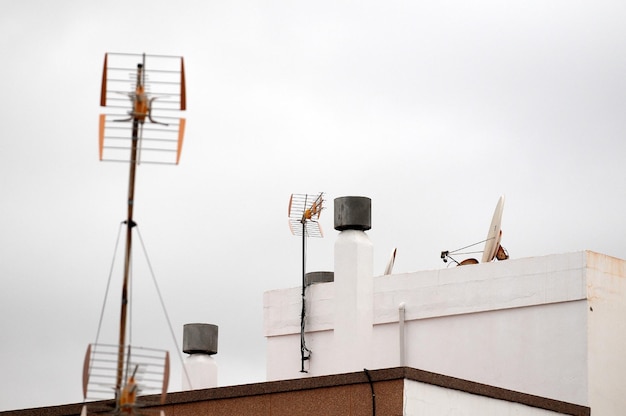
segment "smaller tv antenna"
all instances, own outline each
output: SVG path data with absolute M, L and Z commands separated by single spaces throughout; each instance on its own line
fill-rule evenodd
M 306 237 L 323 237 L 323 233 L 320 225 L 318 221 L 322 210 L 324 201 L 323 192 L 316 195 L 304 194 L 292 194 L 290 198 L 288 211 L 289 225 L 292 234 L 298 236 L 302 236 L 302 289 L 301 296 L 302 300 L 301 317 L 300 349 L 301 351 L 301 368 L 300 372 L 306 373 L 307 372 L 304 368 L 304 361 L 309 359 L 311 351 L 307 348 L 305 340 L 305 320 L 306 314 L 305 297 L 306 281 L 305 283 L 306 267 Z
M 460 262 L 454 259 L 451 255 L 477 254 L 481 252 L 461 252 L 464 250 L 482 243 L 486 243 L 483 252 L 481 263 L 491 262 L 495 259 L 500 260 L 505 260 L 509 258 L 509 253 L 500 245 L 502 234 L 501 224 L 505 198 L 503 194 L 499 199 L 495 209 L 486 239 L 482 241 L 463 247 L 453 251 L 441 251 L 441 258 L 445 264 L 450 260 L 458 265 L 479 264 L 478 260 L 472 258 L 468 258 Z

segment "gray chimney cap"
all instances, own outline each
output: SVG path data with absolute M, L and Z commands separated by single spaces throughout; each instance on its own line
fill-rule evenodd
M 334 228 L 339 231 L 350 229 L 364 231 L 371 229 L 371 199 L 367 197 L 357 196 L 347 196 L 334 199 Z
M 183 343 L 183 352 L 190 354 L 202 353 L 210 355 L 216 354 L 218 349 L 218 326 L 212 324 L 194 323 L 184 324 Z
M 326 271 L 317 271 L 315 272 L 309 272 L 305 274 L 305 286 L 308 286 L 312 284 L 319 283 L 334 282 L 334 272 Z

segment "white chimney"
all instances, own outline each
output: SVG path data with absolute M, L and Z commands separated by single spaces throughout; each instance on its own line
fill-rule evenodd
M 217 365 L 215 359 L 211 356 L 217 353 L 218 339 L 218 325 L 196 323 L 184 324 L 183 345 L 183 352 L 190 354 L 184 360 L 183 364 L 182 385 L 184 390 L 193 390 L 217 387 Z
M 335 243 L 334 277 L 335 295 L 335 322 L 333 340 L 335 346 L 337 370 L 343 372 L 361 371 L 371 363 L 371 346 L 373 326 L 373 245 L 364 231 L 371 229 L 371 199 L 366 197 L 349 196 L 334 199 L 334 228 L 340 232 Z

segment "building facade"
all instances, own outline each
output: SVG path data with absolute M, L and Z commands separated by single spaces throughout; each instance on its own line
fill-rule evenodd
M 306 373 L 300 372 L 301 298 L 300 287 L 269 291 L 264 294 L 264 329 L 267 342 L 267 380 L 275 380 L 351 372 L 364 368 L 384 368 L 407 366 L 521 392 L 591 407 L 598 415 L 620 415 L 626 407 L 622 378 L 626 371 L 626 319 L 626 261 L 589 251 L 534 257 L 409 273 L 373 276 L 372 269 L 373 248 L 364 230 L 349 229 L 340 231 L 335 244 L 334 282 L 310 284 L 306 289 L 305 342 L 311 353 L 305 364 Z

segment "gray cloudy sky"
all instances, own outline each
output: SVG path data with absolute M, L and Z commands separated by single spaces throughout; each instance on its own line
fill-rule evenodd
M 0 410 L 80 402 L 82 361 L 86 345 L 94 340 L 119 224 L 126 216 L 127 165 L 98 162 L 97 135 L 100 84 L 104 52 L 134 52 L 183 55 L 188 73 L 188 127 L 180 166 L 141 166 L 138 174 L 135 215 L 180 345 L 184 322 L 207 322 L 219 325 L 219 383 L 224 386 L 265 380 L 265 343 L 262 330 L 262 292 L 300 285 L 300 240 L 289 233 L 286 209 L 290 193 L 326 192 L 329 208 L 320 219 L 327 237 L 309 241 L 309 270 L 333 270 L 333 198 L 349 195 L 371 196 L 375 270 L 381 274 L 392 248 L 398 247 L 396 273 L 444 267 L 438 253 L 484 239 L 498 196 L 506 194 L 503 244 L 515 258 L 589 249 L 626 258 L 626 169 L 623 164 L 626 154 L 626 4 L 622 1 L 315 1 L 24 1 L 3 1 L 0 16 L 0 280 Z M 134 344 L 175 349 L 142 256 L 136 252 Z M 101 341 L 116 342 L 122 262 L 118 255 Z M 180 390 L 180 364 L 174 351 L 171 390 Z

